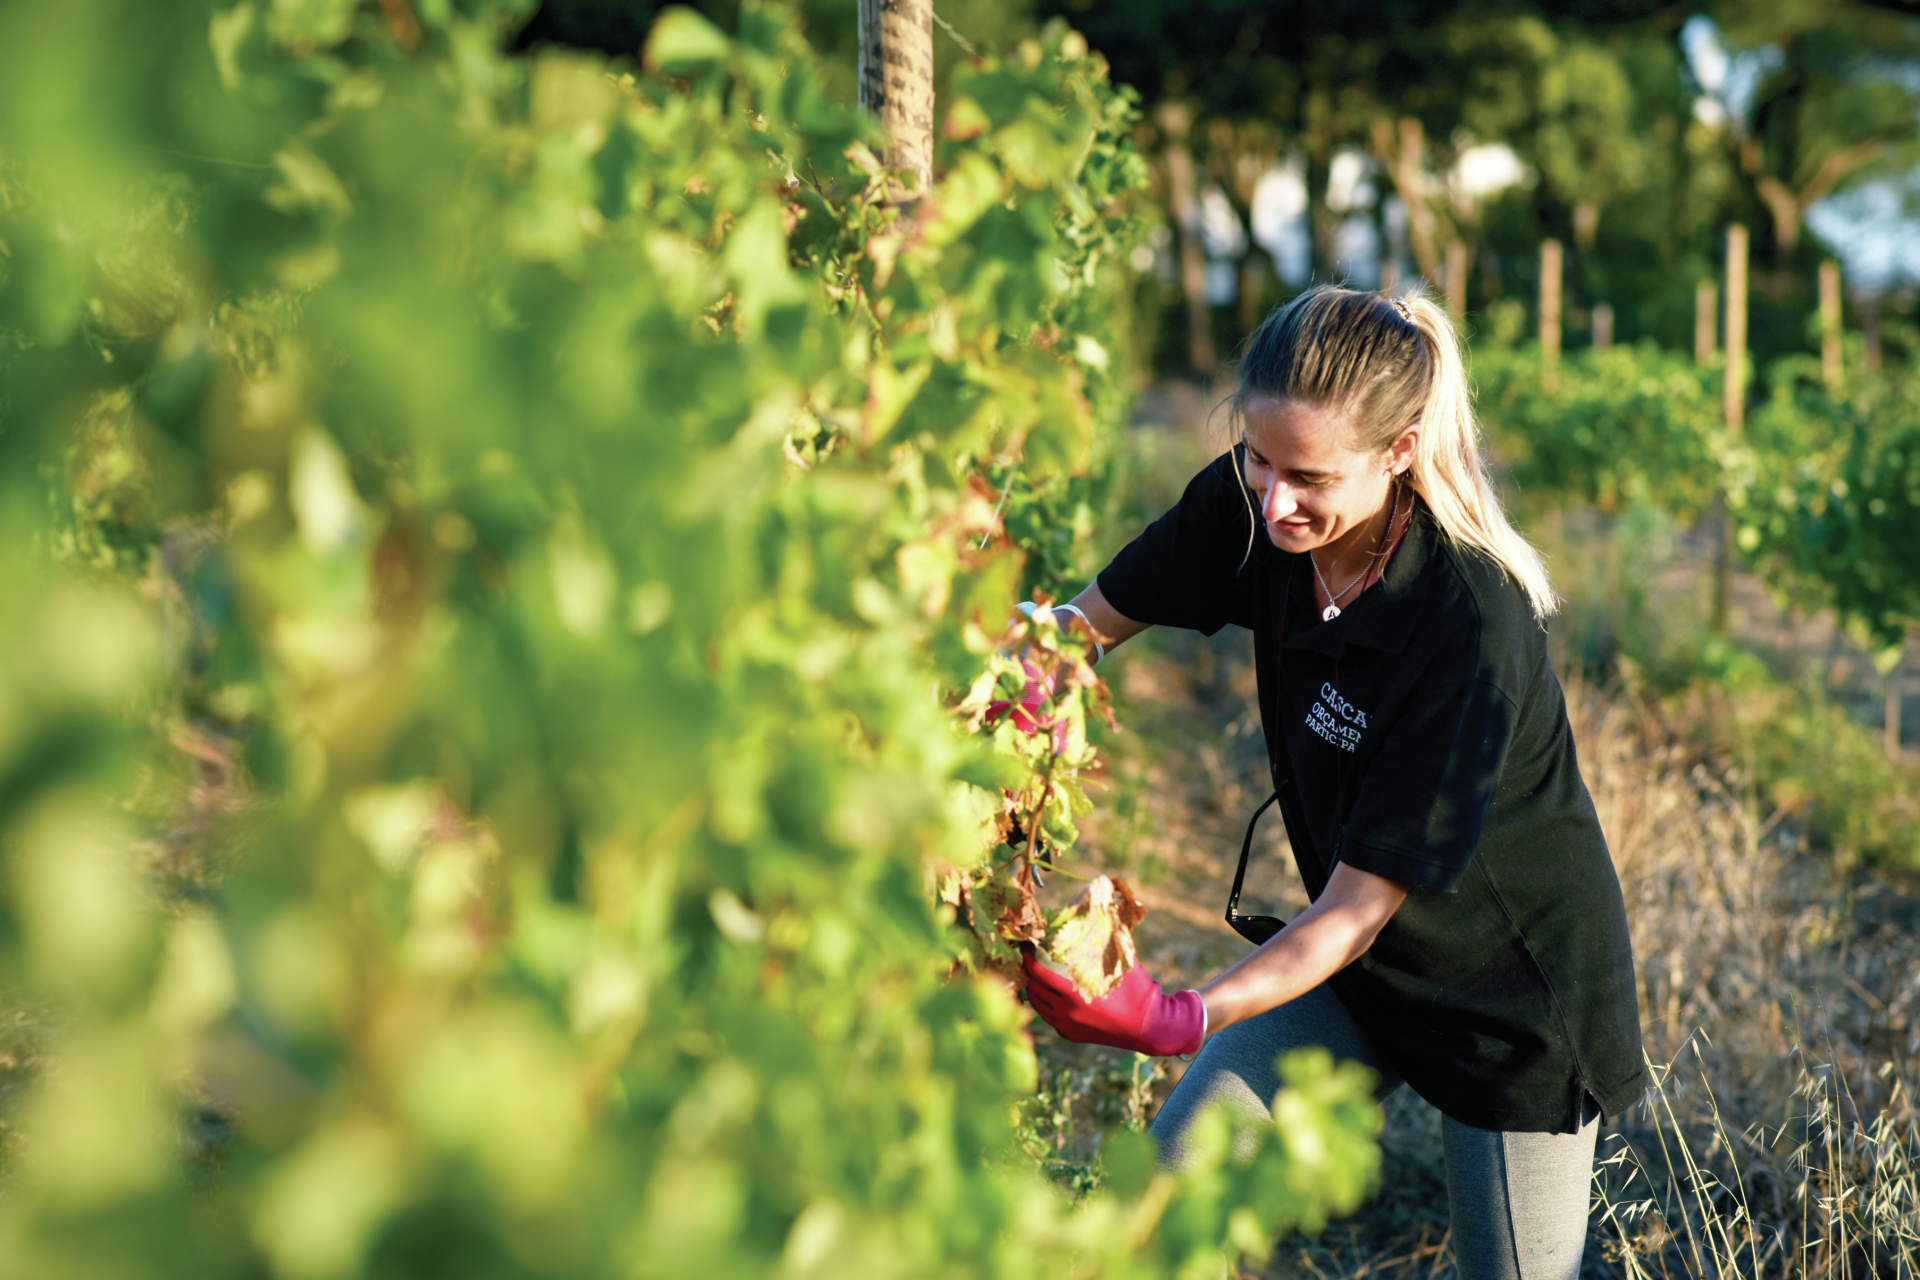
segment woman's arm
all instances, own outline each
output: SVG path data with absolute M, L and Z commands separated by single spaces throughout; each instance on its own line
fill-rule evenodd
M 1262 946 L 1199 989 L 1206 1008 L 1208 1033 L 1215 1032 L 1291 1001 L 1311 990 L 1364 954 L 1406 896 L 1409 889 L 1399 882 L 1343 864 L 1336 866 L 1324 892 L 1308 909 Z
M 1109 652 L 1130 638 L 1147 629 L 1150 624 L 1139 623 L 1123 615 L 1108 602 L 1096 581 L 1085 588 L 1069 603 L 1083 611 L 1087 623 L 1091 624 L 1094 637 Z M 1085 630 L 1087 626 L 1068 612 L 1061 621 Z

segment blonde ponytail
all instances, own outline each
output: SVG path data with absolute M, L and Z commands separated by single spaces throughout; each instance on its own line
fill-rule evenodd
M 1539 552 L 1512 526 L 1491 483 L 1481 447 L 1481 435 L 1458 337 L 1447 312 L 1422 294 L 1413 293 L 1402 300 L 1432 355 L 1432 377 L 1420 418 L 1421 430 L 1411 470 L 1413 483 L 1444 532 L 1457 543 L 1484 551 L 1525 591 L 1536 619 L 1543 621 L 1557 610 L 1559 602 Z
M 1346 417 L 1359 437 L 1354 446 L 1365 452 L 1385 451 L 1409 426 L 1421 426 L 1409 477 L 1445 535 L 1454 543 L 1483 551 L 1526 593 L 1534 616 L 1543 622 L 1559 605 L 1540 554 L 1511 525 L 1488 476 L 1458 337 L 1446 312 L 1417 290 L 1395 301 L 1376 294 L 1321 285 L 1272 312 L 1247 343 L 1234 402 L 1237 415 L 1253 396 L 1288 398 L 1330 408 Z

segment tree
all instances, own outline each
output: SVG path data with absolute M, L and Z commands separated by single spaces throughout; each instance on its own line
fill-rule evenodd
M 1903 171 L 1920 158 L 1920 41 L 1911 19 L 1854 5 L 1814 14 L 1755 2 L 1723 6 L 1718 12 L 1730 43 L 1755 55 L 1762 70 L 1747 102 L 1722 92 L 1728 114 L 1727 142 L 1770 221 L 1775 272 L 1791 270 L 1801 241 L 1803 217 L 1808 207 L 1850 183 L 1877 172 Z
M 1289 150 L 1303 157 L 1315 273 L 1324 279 L 1333 267 L 1335 238 L 1347 215 L 1329 204 L 1333 160 L 1344 148 L 1360 148 L 1372 157 L 1407 211 L 1409 242 L 1420 273 L 1437 281 L 1449 244 L 1471 234 L 1446 178 L 1462 151 L 1480 142 L 1508 142 L 1542 178 L 1542 198 L 1568 211 L 1575 245 L 1591 247 L 1601 209 L 1638 189 L 1648 169 L 1632 77 L 1618 62 L 1619 32 L 1650 29 L 1656 7 L 1644 2 L 1527 8 L 1489 18 L 1480 7 L 1438 0 L 1403 0 L 1383 7 L 1356 3 L 1253 5 L 1207 0 L 1175 10 L 1143 0 L 1093 6 L 1074 0 L 1053 0 L 1052 7 L 1071 14 L 1114 65 L 1117 77 L 1137 85 L 1148 98 L 1183 101 L 1198 159 L 1245 217 L 1259 171 Z M 1163 129 L 1155 146 L 1175 145 Z

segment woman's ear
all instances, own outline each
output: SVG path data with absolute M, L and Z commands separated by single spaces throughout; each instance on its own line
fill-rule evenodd
M 1420 422 L 1416 421 L 1403 430 L 1388 447 L 1387 469 L 1390 475 L 1401 475 L 1406 473 L 1412 464 L 1416 453 L 1421 427 Z

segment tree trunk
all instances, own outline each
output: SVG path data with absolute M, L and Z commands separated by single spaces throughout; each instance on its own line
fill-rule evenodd
M 1206 297 L 1206 259 L 1200 231 L 1200 215 L 1192 158 L 1188 144 L 1191 116 L 1184 104 L 1165 103 L 1156 115 L 1164 139 L 1163 154 L 1170 210 L 1173 214 L 1178 236 L 1181 286 L 1186 303 L 1189 325 L 1189 360 L 1195 370 L 1205 375 L 1210 374 L 1217 359 L 1212 334 L 1211 310 Z
M 1331 154 L 1320 155 L 1310 151 L 1306 153 L 1305 178 L 1308 201 L 1308 221 L 1310 245 L 1310 281 L 1317 283 L 1332 280 L 1336 267 L 1336 244 L 1342 216 L 1329 208 L 1327 201 L 1330 185 Z
M 1871 140 L 1845 147 L 1826 155 L 1812 176 L 1797 190 L 1765 170 L 1765 159 L 1758 139 L 1750 136 L 1740 139 L 1738 153 L 1742 168 L 1754 179 L 1756 192 L 1768 211 L 1774 226 L 1776 271 L 1787 271 L 1802 231 L 1804 210 L 1828 195 L 1851 173 L 1881 156 L 1887 147 L 1883 140 Z
M 1467 278 L 1469 267 L 1469 249 L 1464 240 L 1455 240 L 1448 245 L 1446 256 L 1445 286 L 1447 305 L 1456 326 L 1464 320 L 1467 304 Z
M 1767 176 L 1762 176 L 1756 184 L 1759 197 L 1768 210 L 1773 223 L 1776 266 L 1783 267 L 1789 263 L 1799 240 L 1801 227 L 1801 205 L 1796 195 L 1783 184 Z
M 1424 164 L 1425 138 L 1423 127 L 1417 118 L 1404 117 L 1395 125 L 1384 116 L 1373 121 L 1372 138 L 1375 155 L 1385 167 L 1407 213 L 1409 243 L 1421 274 L 1429 283 L 1439 278 L 1441 263 L 1436 221 L 1430 200 Z
M 1582 201 L 1576 205 L 1573 211 L 1574 240 L 1577 248 L 1582 251 L 1590 251 L 1596 242 L 1599 208 L 1594 201 Z
M 1263 319 L 1267 280 L 1274 272 L 1269 256 L 1262 248 L 1250 247 L 1242 261 L 1240 273 L 1239 317 L 1242 331 L 1250 334 Z
M 930 0 L 858 0 L 859 47 L 858 70 L 860 105 L 878 118 L 891 139 L 882 160 L 889 169 L 906 173 L 910 186 L 896 187 L 890 198 L 900 201 L 917 199 L 931 189 L 933 148 L 933 11 Z

